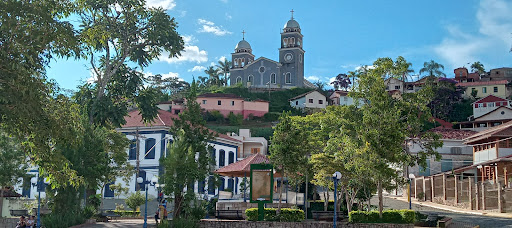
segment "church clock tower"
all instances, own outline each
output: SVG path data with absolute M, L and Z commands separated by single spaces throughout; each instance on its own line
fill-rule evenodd
M 283 87 L 304 87 L 304 55 L 305 51 L 303 49 L 303 36 L 298 22 L 294 19 L 293 14 L 294 10 L 291 10 L 291 18 L 284 26 L 283 31 L 281 34 L 281 46 L 279 50 L 279 61 L 282 65 L 280 71 L 279 80 L 278 80 Z

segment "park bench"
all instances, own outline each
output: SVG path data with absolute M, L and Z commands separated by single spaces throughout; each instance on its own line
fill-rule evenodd
M 219 219 L 226 219 L 239 220 L 244 219 L 243 217 L 244 213 L 242 210 L 216 210 L 216 217 Z
M 334 216 L 334 211 L 311 211 L 313 219 L 319 221 L 332 221 Z M 337 215 L 337 220 L 342 220 L 343 218 L 343 214 L 340 212 L 338 212 Z
M 28 216 L 28 211 L 23 209 L 18 209 L 16 210 L 10 210 L 11 217 L 12 216 L 18 217 L 21 216 Z
M 446 217 L 440 220 L 438 220 L 437 227 L 449 227 L 452 222 L 452 218 Z
M 102 210 L 100 214 L 100 219 L 103 221 L 107 222 L 109 220 L 116 219 L 114 218 L 121 217 L 121 215 L 115 213 L 112 209 L 107 209 L 109 210 Z

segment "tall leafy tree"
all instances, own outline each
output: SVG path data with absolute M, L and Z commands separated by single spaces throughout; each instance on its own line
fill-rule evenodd
M 423 68 L 420 69 L 419 73 L 422 74 L 428 74 L 425 76 L 429 76 L 431 77 L 433 76 L 438 77 L 446 77 L 446 74 L 441 70 L 444 70 L 444 66 L 443 65 L 438 63 L 433 60 L 432 60 L 428 62 L 424 62 Z
M 129 66 L 127 62 L 136 65 L 142 69 L 147 66 L 161 55 L 167 55 L 171 57 L 177 57 L 184 48 L 184 43 L 180 35 L 176 32 L 177 24 L 162 8 L 147 8 L 144 1 L 138 0 L 78 0 L 78 11 L 81 21 L 80 37 L 83 44 L 84 54 L 89 60 L 94 74 L 95 82 L 82 88 L 83 96 L 91 97 L 91 102 L 85 103 L 90 122 L 103 125 L 110 124 L 118 128 L 124 121 L 123 117 L 127 114 L 127 108 L 133 105 L 137 105 L 144 120 L 150 122 L 156 115 L 156 108 L 151 97 L 155 95 L 154 90 L 142 86 L 143 76 L 137 68 Z
M 205 73 L 209 76 L 209 80 L 208 81 L 210 85 L 222 86 L 221 85 L 221 80 L 219 76 L 219 69 L 217 68 L 212 67 L 214 66 L 210 66 L 203 72 Z
M 481 74 L 485 73 L 485 69 L 483 64 L 479 61 L 472 63 L 470 67 L 471 67 L 472 72 L 479 72 L 477 73 Z
M 4 132 L 0 132 L 0 205 L 3 205 L 4 194 L 4 190 L 9 187 L 11 187 L 18 183 L 20 178 L 24 177 L 26 175 L 26 171 L 28 160 L 24 152 L 21 150 L 20 141 L 8 135 Z M 2 207 L 0 207 L 0 216 L 2 212 Z
M 342 89 L 346 92 L 352 83 L 348 75 L 346 74 L 338 74 L 333 82 L 329 83 L 336 89 L 334 90 Z
M 228 85 L 228 79 L 230 72 L 231 64 L 232 64 L 230 60 L 224 59 L 224 61 L 218 61 L 218 65 L 217 66 L 219 73 L 223 75 L 224 77 L 223 81 L 222 82 L 223 85 Z
M 174 196 L 174 218 L 179 218 L 189 216 L 186 214 L 182 216 L 184 209 L 196 198 L 192 188 L 186 188 L 197 181 L 204 181 L 208 175 L 213 164 L 213 159 L 210 153 L 211 148 L 207 143 L 213 138 L 213 134 L 205 127 L 206 122 L 201 114 L 201 109 L 200 104 L 196 102 L 197 92 L 197 85 L 193 80 L 188 96 L 187 94 L 184 110 L 179 115 L 179 119 L 173 119 L 174 123 L 172 130 L 174 137 L 174 143 L 170 145 L 169 155 L 162 160 L 165 169 L 164 178 L 165 185 L 164 190 L 166 194 Z

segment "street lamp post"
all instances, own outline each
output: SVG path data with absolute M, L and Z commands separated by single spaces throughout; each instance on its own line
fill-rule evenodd
M 334 211 L 333 224 L 333 228 L 336 228 L 337 216 L 337 186 L 338 182 L 341 178 L 341 173 L 337 171 L 333 174 L 334 188 L 334 201 L 335 199 L 334 206 Z
M 44 186 L 44 184 L 48 184 L 49 182 L 49 180 L 45 179 L 44 181 L 39 179 L 39 174 L 38 172 L 37 177 L 33 177 L 31 178 L 31 182 L 32 186 L 36 187 L 36 189 L 38 193 L 38 202 L 37 219 L 36 228 L 39 228 L 41 225 L 40 218 L 40 214 L 41 196 L 41 190 Z
M 416 178 L 415 177 L 415 175 L 411 173 L 410 173 L 408 177 L 409 177 L 409 191 L 408 195 L 409 207 L 410 211 L 412 208 L 412 203 L 411 196 L 412 190 L 411 192 L 412 179 Z
M 144 221 L 143 228 L 147 228 L 147 208 L 148 190 L 148 185 L 154 186 L 157 184 L 158 180 L 159 179 L 155 176 L 153 176 L 151 180 L 151 181 L 145 180 L 141 177 L 138 177 L 137 179 L 137 183 L 140 184 L 144 184 L 145 192 L 145 206 Z

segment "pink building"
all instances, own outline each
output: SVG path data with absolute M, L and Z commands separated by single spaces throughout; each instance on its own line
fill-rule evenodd
M 246 101 L 241 97 L 237 95 L 233 94 L 213 93 L 207 93 L 198 96 L 196 101 L 200 104 L 202 109 L 206 111 L 212 111 L 216 110 L 226 117 L 232 112 L 235 114 L 239 114 L 243 115 L 244 119 L 247 119 L 251 114 L 257 117 L 261 117 L 269 111 L 269 102 L 264 100 Z M 174 100 L 168 104 L 172 113 L 176 114 L 180 113 L 183 108 L 183 100 Z M 160 108 L 165 110 L 165 108 L 160 107 Z

